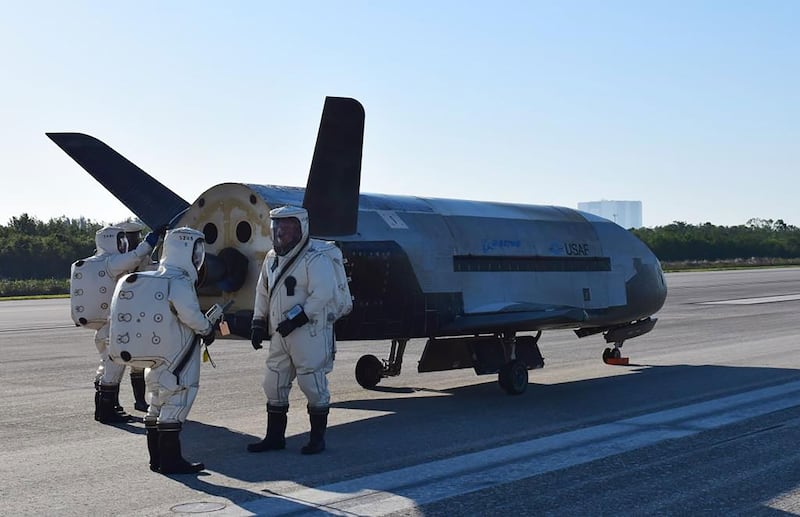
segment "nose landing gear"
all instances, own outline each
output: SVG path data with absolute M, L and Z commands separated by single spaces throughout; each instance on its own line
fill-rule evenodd
M 629 357 L 622 357 L 620 348 L 622 347 L 623 343 L 622 341 L 614 343 L 614 348 L 607 348 L 603 351 L 602 358 L 603 362 L 610 365 L 629 365 Z

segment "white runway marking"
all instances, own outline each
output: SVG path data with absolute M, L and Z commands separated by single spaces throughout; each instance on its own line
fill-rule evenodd
M 669 439 L 680 438 L 794 406 L 800 405 L 800 381 L 718 399 L 510 445 L 313 488 L 302 487 L 277 493 L 266 491 L 264 498 L 214 512 L 214 516 L 289 515 L 303 515 L 321 511 L 334 515 L 380 516 L 526 478 L 631 451 Z
M 779 302 L 800 300 L 800 294 L 792 294 L 788 295 L 781 295 L 765 297 L 749 298 L 703 302 L 697 303 L 700 305 L 747 305 Z

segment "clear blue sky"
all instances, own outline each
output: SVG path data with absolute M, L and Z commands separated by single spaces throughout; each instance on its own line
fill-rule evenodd
M 754 217 L 778 219 L 800 226 L 800 1 L 419 1 L 115 1 L 5 2 L 0 19 L 0 168 L 0 224 L 24 212 L 44 220 L 63 215 L 111 222 L 132 215 L 43 134 L 50 131 L 78 131 L 100 138 L 190 202 L 209 187 L 225 181 L 304 186 L 325 95 L 356 97 L 367 110 L 361 191 L 568 206 L 591 200 L 642 200 L 644 226 L 664 225 L 674 221 L 736 225 Z

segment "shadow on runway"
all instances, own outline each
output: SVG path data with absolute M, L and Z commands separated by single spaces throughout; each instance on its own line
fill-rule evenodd
M 254 454 L 246 452 L 246 444 L 261 438 L 198 422 L 187 422 L 183 432 L 184 454 L 188 459 L 203 461 L 208 469 L 228 477 L 251 483 L 287 481 L 310 487 L 394 469 L 411 464 L 443 458 L 676 407 L 683 406 L 769 386 L 800 380 L 800 371 L 791 369 L 686 365 L 666 366 L 633 365 L 626 367 L 632 374 L 548 385 L 531 383 L 524 394 L 512 397 L 504 394 L 494 381 L 442 391 L 413 388 L 384 387 L 380 390 L 390 395 L 400 393 L 407 396 L 346 400 L 333 403 L 331 411 L 365 412 L 364 418 L 329 428 L 326 437 L 328 447 L 323 454 L 303 457 L 298 450 L 307 442 L 307 434 L 288 436 L 286 450 Z M 202 476 L 171 476 L 176 480 L 204 493 L 225 498 L 240 505 L 260 498 L 251 491 L 215 485 Z M 253 408 L 253 419 L 264 419 L 262 408 Z M 307 418 L 294 410 L 288 418 Z

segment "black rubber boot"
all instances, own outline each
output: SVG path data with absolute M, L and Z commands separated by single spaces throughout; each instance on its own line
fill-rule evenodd
M 278 450 L 285 449 L 285 432 L 287 424 L 287 420 L 288 406 L 274 406 L 267 403 L 267 426 L 265 438 L 259 442 L 248 444 L 246 449 L 250 452 L 263 452 L 271 450 Z
M 130 371 L 130 378 L 135 402 L 134 407 L 137 411 L 146 412 L 148 411 L 148 405 L 145 398 L 145 382 L 144 371 Z
M 155 421 L 145 421 L 147 444 L 149 455 L 149 469 L 154 472 L 159 472 L 160 468 L 159 432 Z
M 121 405 L 119 401 L 119 392 L 121 386 L 117 385 L 112 387 L 115 388 L 114 395 L 114 410 L 122 416 L 129 416 Z M 108 386 L 109 389 L 113 386 Z
M 311 428 L 310 433 L 310 439 L 307 445 L 301 447 L 301 453 L 307 455 L 320 453 L 325 450 L 325 442 L 324 437 L 327 425 L 327 419 L 329 410 L 328 407 L 322 408 L 313 408 L 309 407 L 308 409 Z
M 128 423 L 133 421 L 133 417 L 123 412 L 120 412 L 116 409 L 119 390 L 119 385 L 113 386 L 108 386 L 100 384 L 99 387 L 99 396 L 96 398 L 97 402 L 95 412 L 95 420 L 105 424 Z
M 201 472 L 205 467 L 203 463 L 193 463 L 189 462 L 182 457 L 179 435 L 182 427 L 182 423 L 160 423 L 157 425 L 160 462 L 159 472 L 163 474 L 189 474 Z
M 95 394 L 94 398 L 95 406 L 94 418 L 96 421 L 100 421 L 100 414 L 101 416 L 100 409 L 101 405 L 100 404 L 100 384 L 98 380 L 95 380 L 94 383 L 95 390 Z

